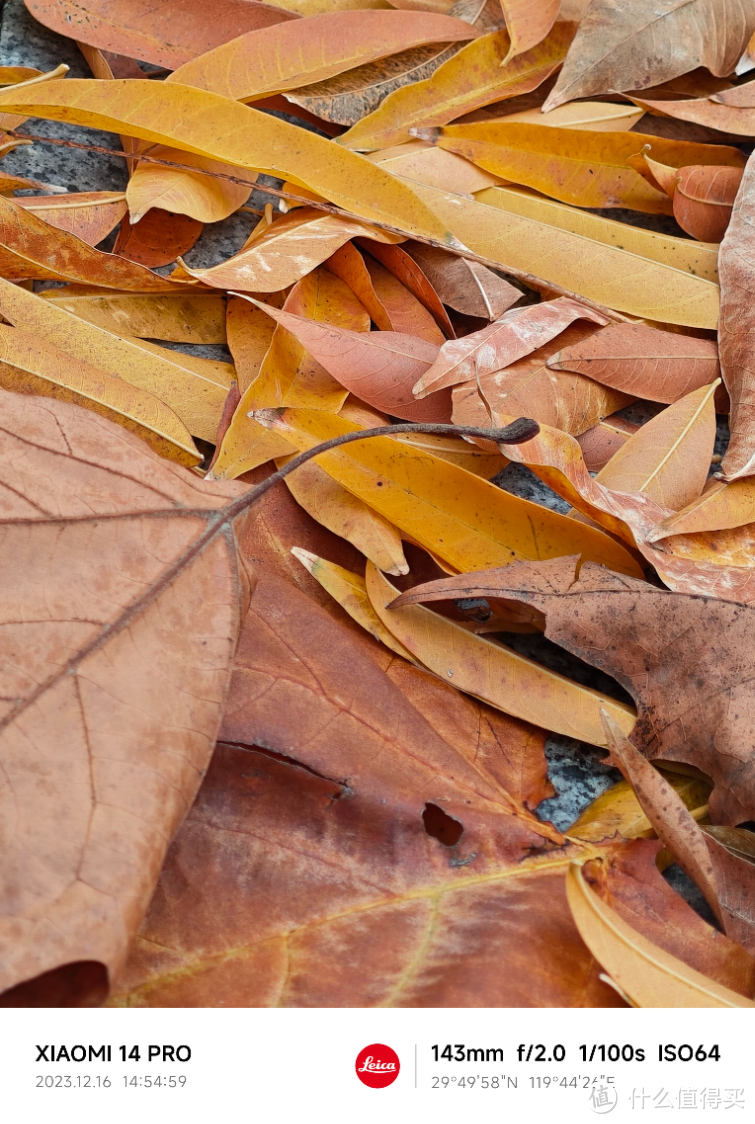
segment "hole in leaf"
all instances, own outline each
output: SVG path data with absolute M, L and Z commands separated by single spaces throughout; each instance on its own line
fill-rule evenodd
M 424 825 L 426 833 L 436 839 L 443 845 L 447 847 L 452 847 L 456 845 L 462 836 L 464 828 L 461 822 L 450 816 L 434 803 L 426 803 L 422 815 Z

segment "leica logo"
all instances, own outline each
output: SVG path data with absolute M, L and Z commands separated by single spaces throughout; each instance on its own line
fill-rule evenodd
M 383 1044 L 376 1043 L 362 1049 L 358 1055 L 355 1064 L 356 1074 L 361 1082 L 371 1088 L 384 1088 L 393 1083 L 399 1074 L 400 1064 L 398 1056 L 392 1048 Z

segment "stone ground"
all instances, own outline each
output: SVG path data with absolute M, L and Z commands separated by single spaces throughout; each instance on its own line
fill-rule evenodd
M 621 778 L 619 772 L 602 764 L 603 753 L 596 748 L 574 740 L 552 735 L 546 745 L 549 773 L 557 795 L 541 804 L 537 813 L 564 831 L 590 802 Z M 125 162 L 117 158 L 79 150 L 37 143 L 16 149 L 2 158 L 2 170 L 64 187 L 67 191 L 124 190 L 127 181 Z M 92 77 L 74 41 L 51 32 L 33 19 L 21 0 L 0 0 L 0 66 L 25 65 L 48 71 L 65 62 L 70 68 L 68 77 Z M 615 681 L 577 660 L 540 636 L 510 635 L 506 640 L 517 650 L 578 681 L 626 701 L 632 701 Z M 256 222 L 256 216 L 241 212 L 222 222 L 206 226 L 196 245 L 185 257 L 189 266 L 208 267 L 238 252 Z M 494 481 L 505 490 L 560 511 L 567 511 L 569 506 L 524 466 L 510 465 Z M 121 143 L 116 135 L 31 118 L 19 131 L 118 149 Z M 664 876 L 711 924 L 714 919 L 700 892 L 675 865 Z M 210 357 L 231 359 L 224 346 L 172 345 L 176 349 Z M 641 215 L 639 225 L 656 227 L 678 235 L 682 233 L 671 218 Z M 261 210 L 270 197 L 255 189 L 247 205 Z M 651 416 L 643 407 L 629 407 L 625 415 L 641 423 Z M 631 212 L 611 212 L 611 217 L 637 222 L 639 217 Z M 727 435 L 725 424 L 721 426 L 716 451 L 723 451 Z M 280 180 L 261 177 L 269 185 L 281 186 Z

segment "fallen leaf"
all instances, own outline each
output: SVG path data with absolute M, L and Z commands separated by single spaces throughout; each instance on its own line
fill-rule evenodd
M 170 839 L 191 806 L 210 757 L 223 710 L 241 612 L 242 584 L 230 520 L 239 486 L 204 484 L 184 469 L 160 458 L 120 427 L 68 403 L 3 392 L 3 462 L 9 484 L 5 489 L 5 637 L 12 657 L 5 670 L 4 765 L 14 826 L 3 849 L 5 891 L 0 986 L 19 1005 L 42 973 L 67 1005 L 88 1006 L 100 1003 L 123 964 L 153 890 Z
M 390 316 L 375 290 L 374 284 L 366 265 L 365 259 L 349 240 L 325 262 L 326 268 L 346 283 L 370 315 L 371 320 L 380 331 L 392 331 L 393 327 Z M 256 315 L 265 316 L 260 310 L 254 309 Z
M 692 765 L 710 777 L 715 785 L 710 800 L 711 819 L 728 826 L 752 819 L 755 808 L 755 780 L 752 767 L 753 715 L 750 703 L 752 607 L 663 590 L 586 563 L 575 581 L 575 560 L 562 558 L 542 563 L 522 564 L 437 581 L 402 594 L 396 605 L 464 597 L 485 597 L 494 609 L 496 600 L 522 602 L 546 615 L 545 636 L 614 678 L 631 694 L 639 716 L 631 740 L 653 762 L 675 761 Z
M 0 274 L 7 279 L 26 278 L 46 280 L 63 280 L 104 286 L 113 288 L 163 292 L 175 289 L 176 283 L 117 256 L 98 251 L 77 236 L 46 222 L 39 213 L 20 206 L 16 201 L 0 195 Z
M 118 423 L 137 435 L 159 455 L 186 465 L 197 465 L 202 459 L 185 427 L 174 412 L 156 396 L 79 360 L 73 359 L 48 342 L 19 329 L 0 324 L 0 384 L 5 390 L 52 397 L 62 401 L 73 402 Z
M 461 339 L 444 343 L 436 360 L 415 384 L 414 393 L 420 399 L 445 388 L 501 370 L 530 354 L 557 336 L 576 319 L 585 319 L 602 325 L 608 323 L 607 318 L 574 300 L 563 298 L 511 310 L 501 319 Z
M 201 344 L 217 344 L 226 342 L 226 300 L 221 294 L 189 291 L 160 294 L 116 293 L 110 290 L 97 290 L 90 287 L 72 285 L 46 290 L 40 295 L 46 300 L 103 329 L 118 334 L 170 341 Z
M 613 758 L 634 790 L 641 806 L 656 833 L 671 853 L 678 864 L 698 887 L 718 920 L 722 921 L 716 874 L 703 834 L 684 802 L 674 788 L 665 778 L 635 747 L 612 716 L 605 712 L 603 722 L 607 745 Z
M 419 374 L 430 367 L 438 350 L 436 345 L 420 338 L 397 332 L 358 332 L 295 315 L 285 310 L 277 310 L 254 299 L 255 304 L 295 337 L 304 348 L 347 390 L 355 394 L 376 409 L 407 420 L 443 422 L 450 420 L 451 410 L 450 394 L 432 396 L 427 404 L 416 402 L 412 394 L 412 388 Z M 260 401 L 255 408 L 275 404 Z
M 139 0 L 58 0 L 29 0 L 27 6 L 34 18 L 53 31 L 64 36 L 72 36 L 102 50 L 116 52 L 173 70 L 199 55 L 248 31 L 297 18 L 296 14 L 257 0 L 214 0 L 210 19 L 206 4 L 198 0 L 182 0 L 181 20 L 176 20 L 170 10 Z
M 439 327 L 436 319 L 428 309 L 399 277 L 368 253 L 365 258 L 365 264 L 374 290 L 389 318 L 392 332 L 412 336 L 427 342 L 438 348 L 445 342 L 446 337 Z M 421 276 L 421 271 L 414 261 L 397 248 L 402 255 L 410 264 L 414 273 Z M 402 277 L 407 277 L 408 269 L 401 268 Z M 436 295 L 436 304 L 442 310 L 442 306 Z M 449 322 L 451 333 L 456 336 Z M 430 289 L 429 281 L 425 286 Z
M 190 268 L 183 263 L 174 276 L 183 279 L 192 279 L 221 289 L 239 289 L 248 292 L 276 291 L 289 287 L 324 262 L 353 237 L 360 235 L 391 241 L 399 240 L 396 236 L 381 232 L 361 222 L 323 213 L 311 207 L 302 207 L 276 218 L 267 230 L 233 256 L 210 268 Z
M 608 462 L 611 458 L 640 427 L 634 423 L 627 422 L 617 414 L 611 415 L 577 436 L 584 460 L 588 471 L 598 473 Z
M 329 530 L 352 544 L 367 558 L 382 570 L 395 575 L 405 575 L 409 569 L 403 551 L 400 533 L 386 519 L 348 492 L 312 460 L 286 479 L 286 484 L 297 502 L 310 516 Z M 277 468 L 287 462 L 290 458 L 276 458 Z
M 682 229 L 701 241 L 721 242 L 730 221 L 733 206 L 742 177 L 740 170 L 726 167 L 716 168 L 692 167 L 681 168 L 678 174 L 676 190 L 673 196 L 674 215 Z
M 666 332 L 641 324 L 612 324 L 573 345 L 563 348 L 547 359 L 547 366 L 551 369 L 576 372 L 588 376 L 602 384 L 635 396 L 657 402 L 671 403 L 716 380 L 721 375 L 716 342 L 672 332 Z
M 286 100 L 310 111 L 319 118 L 346 126 L 353 125 L 366 115 L 373 112 L 388 95 L 398 88 L 427 79 L 445 62 L 457 54 L 463 44 L 437 43 L 400 52 L 390 57 L 352 69 L 327 80 L 306 85 L 286 93 Z M 487 0 L 460 0 L 455 4 L 444 9 L 442 13 L 465 21 L 482 32 L 490 31 L 488 12 L 495 21 L 495 9 L 500 20 L 500 6 Z
M 453 153 L 432 146 L 425 141 L 411 140 L 401 144 L 368 154 L 368 159 L 379 164 L 393 174 L 458 194 L 470 194 L 501 182 L 498 177 L 493 176 Z
M 430 454 L 466 470 L 487 480 L 491 479 L 510 462 L 498 451 L 492 452 L 482 449 L 475 444 L 460 438 L 419 434 L 398 434 L 396 440 L 409 445 L 418 451 L 426 451 Z M 342 416 L 346 416 L 342 410 Z
M 620 833 L 624 839 L 651 838 L 655 836 L 655 831 L 629 781 L 622 780 L 598 796 L 580 815 L 566 833 L 570 837 L 596 843 Z M 711 786 L 701 779 L 661 769 L 657 771 L 675 792 L 696 821 L 708 813 L 708 800 Z
M 754 380 L 750 370 L 751 339 L 755 328 L 755 311 L 750 292 L 750 277 L 755 259 L 755 235 L 752 230 L 752 218 L 755 200 L 755 165 L 750 158 L 744 174 L 728 228 L 720 247 L 719 268 L 721 279 L 721 312 L 718 337 L 719 352 L 722 376 L 731 401 L 730 420 L 731 438 L 721 465 L 721 473 L 725 479 L 732 480 L 750 475 L 755 464 L 755 392 L 751 389 Z
M 600 717 L 602 709 L 609 713 L 622 731 L 630 733 L 636 720 L 631 708 L 542 666 L 497 642 L 473 634 L 457 623 L 417 604 L 395 609 L 390 606 L 400 592 L 369 562 L 366 572 L 366 590 L 372 607 L 382 623 L 419 663 L 443 679 L 449 679 L 455 687 L 509 714 L 557 733 L 597 745 L 607 745 Z
M 551 29 L 558 15 L 561 4 L 560 0 L 538 0 L 534 3 L 529 0 L 500 0 L 511 42 L 509 54 L 501 65 L 505 65 L 509 59 L 534 47 L 542 41 Z
M 586 101 L 569 103 L 558 107 L 543 115 L 540 107 L 506 114 L 505 102 L 500 117 L 485 117 L 488 122 L 498 120 L 503 123 L 524 122 L 570 129 L 584 129 L 592 131 L 600 131 L 629 130 L 640 121 L 644 111 L 635 107 L 613 102 Z
M 522 292 L 487 268 L 475 262 L 448 254 L 441 250 L 415 242 L 404 245 L 403 249 L 417 262 L 444 304 L 460 312 L 492 321 L 497 319 L 522 297 Z
M 666 117 L 701 126 L 735 138 L 739 136 L 750 137 L 755 135 L 755 114 L 749 109 L 729 106 L 707 97 L 677 100 L 655 100 L 634 95 L 632 99 L 638 106 L 658 117 Z
M 458 467 L 386 437 L 378 437 L 320 455 L 318 462 L 331 476 L 430 552 L 461 570 L 496 564 L 505 565 L 519 558 L 563 555 L 572 549 L 634 575 L 641 573 L 633 558 L 619 543 L 598 531 L 508 493 Z M 299 449 L 310 448 L 321 441 L 357 428 L 343 419 L 317 411 L 287 409 L 264 417 L 274 435 L 280 434 Z
M 653 542 L 670 535 L 688 534 L 737 528 L 755 522 L 755 481 L 746 477 L 727 483 L 713 480 L 700 497 L 669 517 L 655 529 L 651 536 Z
M 595 132 L 520 122 L 504 122 L 452 125 L 439 129 L 415 129 L 416 135 L 442 148 L 462 156 L 502 179 L 526 186 L 566 203 L 586 207 L 625 207 L 652 214 L 671 213 L 672 205 L 665 194 L 652 186 L 627 163 L 627 158 L 636 153 L 645 138 L 640 134 L 625 132 Z
M 211 91 L 236 100 L 245 101 L 319 82 L 401 51 L 442 43 L 446 44 L 475 38 L 478 34 L 469 22 L 436 13 L 362 10 L 348 11 L 338 10 L 311 15 L 305 20 L 281 23 L 247 33 L 213 49 L 178 68 L 166 80 Z
M 577 865 L 572 864 L 566 880 L 569 904 L 581 936 L 593 954 L 610 976 L 638 1007 L 689 1008 L 743 1008 L 755 1007 L 754 1003 L 693 969 L 652 943 L 631 927 L 590 888 Z
M 446 226 L 419 200 L 411 189 L 371 162 L 340 148 L 319 136 L 249 107 L 208 92 L 180 85 L 133 80 L 98 81 L 92 80 L 55 80 L 33 88 L 8 89 L 0 93 L 0 112 L 18 108 L 46 119 L 61 120 L 127 134 L 156 144 L 177 145 L 193 153 L 242 168 L 289 178 L 363 218 L 399 226 L 408 233 L 448 242 Z M 18 99 L 19 105 L 12 105 L 11 97 Z
M 667 264 L 668 257 L 676 257 L 681 265 L 690 260 L 715 266 L 715 254 L 691 241 L 658 236 L 572 209 L 566 205 L 524 193 L 523 189 L 496 187 L 481 192 L 482 201 L 468 200 L 413 182 L 413 191 L 438 213 L 461 242 L 476 253 L 499 264 L 502 271 L 509 267 L 527 271 L 621 312 L 666 323 L 677 323 L 694 327 L 715 328 L 718 317 L 719 292 L 717 284 Z M 665 259 L 660 262 L 640 255 L 626 248 L 637 242 Z M 582 234 L 542 221 L 544 212 L 549 218 L 581 226 Z
M 274 324 L 266 314 L 241 298 L 232 296 L 228 299 L 226 319 L 226 329 L 228 346 L 233 358 L 240 391 L 242 395 L 257 377 L 273 338 Z M 223 299 L 218 293 L 216 299 Z
M 171 264 L 181 255 L 188 252 L 195 244 L 203 231 L 203 223 L 182 213 L 174 213 L 153 207 L 135 225 L 125 215 L 112 252 L 128 260 L 153 268 Z
M 14 201 L 26 210 L 31 211 L 51 225 L 75 235 L 91 246 L 95 246 L 109 234 L 126 213 L 127 206 L 124 194 L 115 192 L 83 192 L 48 196 L 18 197 Z
M 338 145 L 362 151 L 388 147 L 408 138 L 412 127 L 442 125 L 478 107 L 537 88 L 562 62 L 574 32 L 574 24 L 557 23 L 543 42 L 501 66 L 509 51 L 510 40 L 506 30 L 490 32 L 467 45 L 435 71 L 432 77 L 397 90 L 384 99 L 374 112 L 362 118 L 337 140 Z
M 747 830 L 727 827 L 705 826 L 702 831 L 715 871 L 725 930 L 732 939 L 738 941 L 751 955 L 755 950 L 755 851 L 753 834 Z
M 258 377 L 249 381 L 230 427 L 222 443 L 212 471 L 219 478 L 234 478 L 274 458 L 285 456 L 295 451 L 292 445 L 278 434 L 272 434 L 249 416 L 251 410 L 269 406 L 289 404 L 337 412 L 343 405 L 348 393 L 302 344 L 281 325 L 276 325 L 269 347 L 261 359 Z M 309 320 L 353 328 L 366 334 L 369 330 L 369 315 L 345 283 L 327 270 L 320 268 L 308 274 L 295 285 L 285 303 L 286 311 Z M 253 311 L 264 316 L 270 325 L 274 323 L 271 317 L 247 300 L 234 297 Z M 255 335 L 243 345 L 248 362 L 250 349 L 258 347 Z M 248 315 L 241 320 L 240 332 L 249 331 Z M 259 325 L 255 320 L 253 332 Z
M 408 331 L 414 319 L 413 334 L 420 335 L 432 342 L 443 343 L 445 338 L 455 338 L 455 331 L 442 302 L 432 283 L 414 257 L 407 253 L 404 247 L 360 238 L 357 243 L 364 249 L 397 279 L 423 307 L 422 312 L 404 298 L 404 316 L 396 321 L 396 315 L 392 313 L 395 331 Z M 425 330 L 426 319 L 424 309 L 431 314 L 440 332 L 433 334 L 430 324 Z M 424 330 L 419 330 L 421 324 Z
M 143 161 L 137 162 L 125 190 L 132 222 L 137 224 L 153 209 L 184 215 L 198 222 L 207 223 L 217 222 L 227 218 L 248 201 L 257 175 L 251 172 L 242 173 L 238 167 L 183 150 L 159 145 L 138 145 L 138 155 L 148 155 L 153 159 L 197 168 L 193 171 Z M 244 179 L 247 184 L 238 184 L 218 176 L 232 176 Z
M 714 3 L 680 4 L 673 0 L 658 4 L 651 0 L 638 0 L 630 6 L 619 8 L 610 0 L 593 0 L 586 11 L 555 86 L 544 105 L 545 112 L 568 101 L 616 90 L 644 89 L 677 77 L 699 66 L 706 66 L 714 75 L 726 77 L 733 72 L 755 28 L 755 6 L 751 0 L 718 0 Z
M 158 397 L 176 413 L 192 435 L 213 442 L 230 381 L 226 365 L 199 360 L 137 340 L 127 340 L 78 318 L 57 305 L 0 278 L 0 311 L 7 320 L 49 342 L 72 357 L 102 369 Z

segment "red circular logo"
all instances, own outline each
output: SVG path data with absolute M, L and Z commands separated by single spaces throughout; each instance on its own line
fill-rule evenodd
M 392 1084 L 398 1076 L 400 1068 L 400 1062 L 398 1056 L 392 1048 L 383 1044 L 376 1043 L 362 1049 L 356 1059 L 355 1067 L 358 1078 L 367 1086 L 373 1088 L 384 1088 Z

